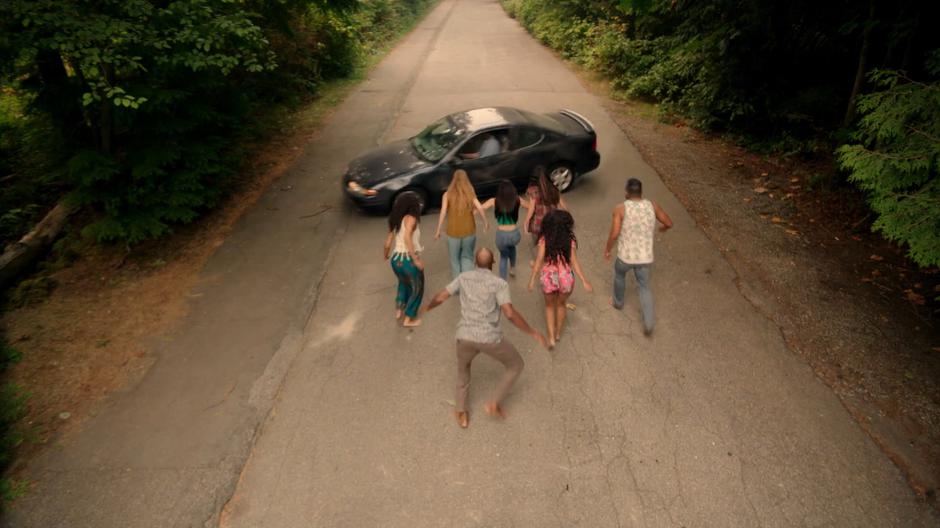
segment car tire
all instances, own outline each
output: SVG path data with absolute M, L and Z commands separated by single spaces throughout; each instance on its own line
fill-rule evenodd
M 398 197 L 407 194 L 412 194 L 416 196 L 420 204 L 420 211 L 422 215 L 428 210 L 428 193 L 423 189 L 415 187 L 407 188 L 398 193 L 392 201 L 390 208 L 391 211 L 391 206 Z
M 571 189 L 572 185 L 576 179 L 577 175 L 573 167 L 568 162 L 560 162 L 551 166 L 547 172 L 549 179 L 560 192 L 564 193 Z

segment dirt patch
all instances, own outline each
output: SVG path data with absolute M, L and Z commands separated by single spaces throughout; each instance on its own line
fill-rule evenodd
M 207 260 L 226 238 L 238 219 L 260 198 L 267 187 L 298 159 L 304 146 L 316 135 L 319 123 L 353 83 L 343 83 L 318 102 L 290 117 L 276 137 L 250 148 L 255 153 L 238 180 L 237 190 L 217 209 L 198 222 L 182 228 L 169 237 L 135 247 L 131 252 L 88 244 L 74 264 L 51 275 L 57 285 L 50 297 L 40 304 L 7 311 L 0 321 L 11 344 L 23 354 L 23 360 L 11 368 L 7 378 L 23 387 L 29 395 L 27 416 L 21 422 L 32 439 L 21 447 L 14 470 L 15 475 L 37 451 L 79 428 L 108 394 L 138 382 L 154 360 L 148 353 L 148 342 L 165 333 L 187 313 L 187 296 Z
M 737 271 L 739 289 L 758 309 L 780 327 L 790 349 L 803 358 L 838 395 L 851 414 L 904 473 L 918 494 L 932 502 L 940 479 L 940 337 L 937 326 L 938 309 L 932 299 L 940 295 L 940 273 L 936 270 L 918 270 L 904 258 L 902 251 L 871 232 L 868 209 L 857 191 L 823 185 L 832 161 L 807 162 L 752 154 L 725 140 L 701 134 L 681 123 L 662 123 L 648 106 L 611 99 L 609 85 L 582 72 L 582 79 L 601 98 L 613 118 Z

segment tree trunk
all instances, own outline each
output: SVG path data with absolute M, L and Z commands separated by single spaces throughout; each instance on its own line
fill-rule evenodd
M 33 265 L 47 250 L 60 234 L 68 218 L 74 210 L 73 206 L 60 202 L 27 234 L 17 242 L 8 247 L 6 251 L 0 256 L 0 291 L 12 284 L 14 280 Z
M 865 24 L 862 35 L 862 41 L 856 74 L 852 89 L 850 95 L 843 123 L 843 127 L 849 127 L 856 116 L 856 100 L 863 84 L 866 71 L 872 31 L 875 24 L 875 0 L 870 0 L 869 5 L 869 17 Z

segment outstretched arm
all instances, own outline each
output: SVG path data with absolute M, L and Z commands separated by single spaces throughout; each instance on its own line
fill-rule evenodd
M 660 229 L 661 231 L 665 231 L 669 229 L 674 225 L 671 219 L 661 207 L 656 202 L 652 202 L 656 218 L 662 225 Z
M 481 204 L 483 210 L 489 209 L 495 206 L 495 198 L 490 198 Z
M 579 261 L 577 257 L 577 252 L 575 247 L 571 247 L 571 264 L 573 269 L 583 283 L 584 287 L 587 292 L 593 292 L 593 287 L 584 275 L 584 274 Z
M 440 238 L 441 231 L 447 212 L 448 208 L 448 204 L 447 193 L 445 192 L 442 197 L 441 210 L 440 208 L 439 219 L 436 232 L 434 238 L 436 240 Z
M 609 261 L 611 257 L 611 250 L 619 235 L 621 228 L 624 215 L 624 209 L 622 203 L 614 209 L 611 227 L 606 245 L 605 247 L 604 258 Z
M 446 289 L 441 291 L 433 297 L 430 303 L 425 307 L 425 312 L 428 312 L 441 304 L 451 297 L 451 295 Z
M 527 212 L 525 220 L 523 226 L 523 231 L 528 234 L 529 230 L 529 226 L 532 218 L 533 218 L 537 200 L 536 198 L 531 198 L 533 199 L 527 201 L 527 207 L 526 205 Z
M 543 347 L 547 348 L 547 343 L 546 338 L 542 334 L 531 327 L 520 313 L 516 311 L 511 303 L 507 303 L 500 306 L 502 312 L 518 329 L 532 337 Z
M 473 204 L 476 210 L 480 215 L 482 221 L 485 233 L 488 229 L 488 222 L 485 213 L 485 211 L 481 203 L 475 198 Z
M 545 245 L 543 241 L 540 241 L 538 245 L 538 251 L 537 255 L 536 260 L 532 268 L 532 271 L 528 285 L 528 290 L 530 291 L 534 290 L 535 281 L 537 276 L 541 269 L 545 256 Z
M 384 259 L 387 260 L 390 258 L 390 254 L 392 245 L 394 239 L 395 233 L 394 231 L 390 231 L 384 243 Z

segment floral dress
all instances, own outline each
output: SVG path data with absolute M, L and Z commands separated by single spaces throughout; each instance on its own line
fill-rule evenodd
M 544 264 L 541 270 L 539 280 L 543 294 L 549 294 L 554 293 L 569 294 L 573 289 L 575 281 L 574 275 L 569 263 L 563 259 L 559 259 Z M 540 244 L 544 245 L 544 238 L 540 238 Z M 572 248 L 576 247 L 574 241 L 572 241 Z

